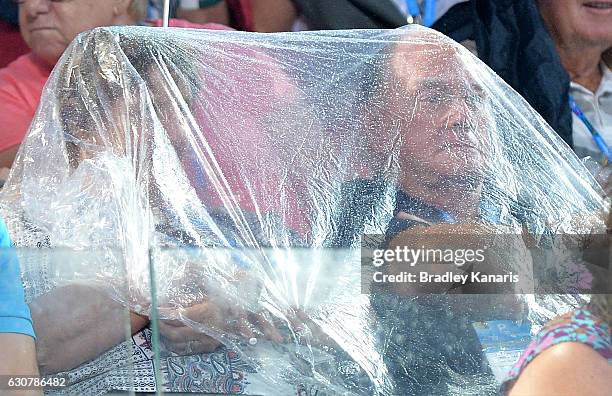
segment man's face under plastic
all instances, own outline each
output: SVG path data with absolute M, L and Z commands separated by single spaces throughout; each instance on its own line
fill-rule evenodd
M 484 93 L 467 72 L 455 49 L 431 44 L 413 44 L 405 46 L 398 45 L 392 57 L 390 72 L 399 93 L 391 95 L 387 103 L 389 113 L 400 115 L 402 120 L 400 128 L 401 140 L 400 165 L 404 173 L 408 173 L 410 177 L 428 173 L 441 180 L 452 180 L 456 183 L 471 183 L 483 173 L 485 157 L 483 153 L 486 146 L 486 130 L 490 122 L 484 102 Z

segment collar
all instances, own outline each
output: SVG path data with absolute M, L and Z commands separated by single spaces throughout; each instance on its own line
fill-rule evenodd
M 600 65 L 602 72 L 602 80 L 598 89 L 597 95 L 600 95 L 606 93 L 612 93 L 612 71 L 606 63 L 602 61 Z
M 387 237 L 391 238 L 399 233 L 415 226 L 428 226 L 433 224 L 446 223 L 455 223 L 456 221 L 451 214 L 426 203 L 420 199 L 409 195 L 399 189 L 396 194 L 396 206 L 394 212 L 394 216 L 390 221 L 387 227 Z M 399 211 L 408 214 L 408 218 L 404 219 L 396 218 Z
M 426 203 L 420 199 L 409 195 L 402 190 L 398 190 L 396 194 L 396 207 L 393 214 L 396 215 L 400 212 L 404 212 L 416 218 L 424 220 L 423 223 L 452 223 L 457 222 L 451 214 Z
M 599 96 L 605 93 L 612 93 L 612 71 L 608 65 L 602 60 L 599 65 L 602 72 L 602 79 L 600 84 L 596 92 L 595 91 L 595 96 Z M 571 89 L 579 91 L 585 94 L 594 95 L 591 91 L 579 84 L 575 82 L 571 81 L 570 86 Z

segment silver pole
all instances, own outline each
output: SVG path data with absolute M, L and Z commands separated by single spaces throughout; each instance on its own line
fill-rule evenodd
M 164 0 L 163 9 L 163 24 L 162 26 L 166 28 L 167 27 L 169 26 L 169 20 L 170 4 L 170 0 Z

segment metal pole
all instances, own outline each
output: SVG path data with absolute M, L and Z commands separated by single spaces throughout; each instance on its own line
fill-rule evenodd
M 170 0 L 164 0 L 163 9 L 163 24 L 162 26 L 166 28 L 167 27 L 169 26 L 169 20 L 170 4 Z

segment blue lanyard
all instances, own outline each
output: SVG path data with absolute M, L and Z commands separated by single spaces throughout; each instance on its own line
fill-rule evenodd
M 612 163 L 612 153 L 609 147 L 601 135 L 594 127 L 590 122 L 586 116 L 582 111 L 572 96 L 570 94 L 569 101 L 570 107 L 573 113 L 577 116 L 590 132 L 592 137 L 599 149 L 605 157 L 605 161 L 604 165 L 607 163 Z
M 431 27 L 435 22 L 436 4 L 436 0 L 424 0 L 424 14 L 422 18 L 422 24 L 427 27 Z M 414 18 L 421 18 L 421 11 L 417 0 L 406 0 L 407 10 L 409 15 Z

